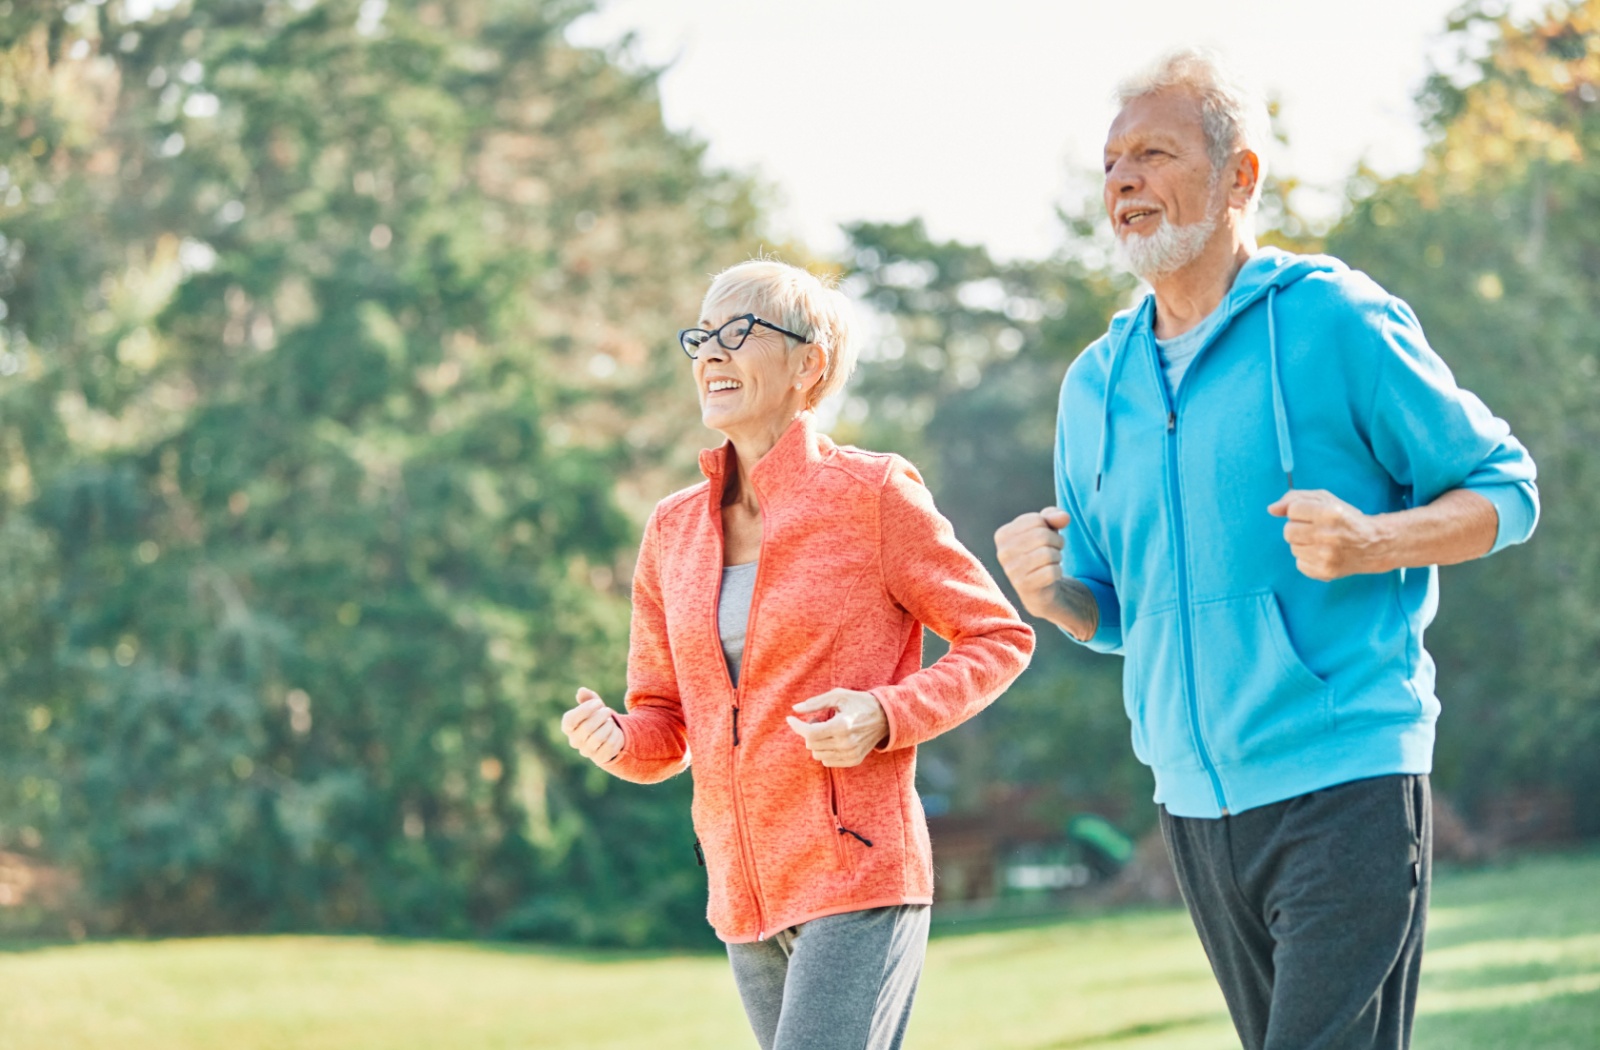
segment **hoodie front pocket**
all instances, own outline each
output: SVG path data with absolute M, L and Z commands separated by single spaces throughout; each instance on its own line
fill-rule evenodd
M 1333 729 L 1333 690 L 1305 665 L 1291 642 L 1276 596 L 1269 591 L 1197 603 L 1194 611 L 1196 680 L 1199 693 L 1200 720 L 1206 744 L 1216 762 L 1225 763 L 1285 752 Z
M 1125 630 L 1124 704 L 1132 727 L 1132 742 L 1136 757 L 1144 764 L 1169 768 L 1199 765 L 1188 709 L 1176 607 L 1171 606 L 1140 614 Z

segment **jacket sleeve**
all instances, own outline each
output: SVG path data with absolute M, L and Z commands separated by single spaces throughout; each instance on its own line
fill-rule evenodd
M 1124 648 L 1119 601 L 1108 562 L 1085 528 L 1081 508 L 1067 471 L 1068 433 L 1067 429 L 1066 388 L 1065 382 L 1057 419 L 1054 468 L 1057 504 L 1072 519 L 1063 533 L 1062 571 L 1065 577 L 1078 580 L 1091 592 L 1099 609 L 1095 635 L 1086 640 L 1080 640 L 1063 630 L 1066 636 L 1094 651 L 1119 655 Z
M 993 702 L 1027 666 L 1035 643 L 1032 629 L 1022 621 L 982 564 L 956 538 L 951 524 L 936 510 L 929 492 L 912 466 L 896 458 L 880 493 L 880 554 L 887 593 L 918 621 L 949 642 L 949 650 L 932 665 L 914 672 L 899 682 L 871 690 L 887 716 L 890 728 L 884 751 L 913 746 L 951 729 Z
M 1447 365 L 1428 344 L 1413 312 L 1406 303 L 1391 297 L 1381 320 L 1378 369 L 1369 416 L 1373 453 L 1397 483 L 1411 489 L 1413 506 L 1423 506 L 1449 491 L 1462 487 L 1491 501 L 1498 514 L 1497 536 L 1490 553 L 1528 539 L 1537 523 L 1539 507 L 1535 464 L 1526 449 L 1476 395 L 1459 387 Z
M 622 752 L 603 768 L 621 778 L 638 783 L 655 783 L 685 770 L 690 763 L 683 712 L 667 632 L 660 577 L 658 509 L 647 523 L 633 579 L 631 624 L 625 705 L 629 713 L 615 717 L 625 736 Z

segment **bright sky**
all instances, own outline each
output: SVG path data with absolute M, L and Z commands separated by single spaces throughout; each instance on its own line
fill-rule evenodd
M 1000 257 L 1043 256 L 1057 244 L 1056 205 L 1076 211 L 1087 192 L 1097 192 L 1101 147 L 1113 110 L 1108 96 L 1118 80 L 1173 47 L 1196 42 L 1223 48 L 1243 74 L 1280 98 L 1289 147 L 1271 159 L 1279 173 L 1297 176 L 1313 190 L 1296 201 L 1314 219 L 1334 216 L 1344 178 L 1363 160 L 1385 175 L 1416 165 L 1423 143 L 1413 98 L 1429 70 L 1429 55 L 1449 58 L 1439 43 L 1454 0 L 1148 0 L 1139 5 L 1075 0 L 809 0 L 797 4 L 744 0 L 599 0 L 600 10 L 574 25 L 569 37 L 580 44 L 610 43 L 634 31 L 634 55 L 651 66 L 668 66 L 660 88 L 666 122 L 708 141 L 712 163 L 755 173 L 779 190 L 778 229 L 826 252 L 843 245 L 838 223 L 859 219 L 895 221 L 921 215 L 935 236 L 982 242 Z M 1519 14 L 1538 10 L 1535 0 L 1512 0 Z

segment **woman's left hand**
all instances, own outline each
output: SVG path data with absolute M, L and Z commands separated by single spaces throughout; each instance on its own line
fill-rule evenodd
M 832 716 L 821 722 L 807 722 L 791 715 L 787 719 L 788 724 L 804 740 L 809 751 L 824 766 L 837 768 L 852 767 L 860 764 L 871 751 L 887 738 L 889 729 L 887 717 L 878 701 L 871 693 L 845 689 L 833 689 L 795 705 L 792 710 L 803 715 L 833 709 Z

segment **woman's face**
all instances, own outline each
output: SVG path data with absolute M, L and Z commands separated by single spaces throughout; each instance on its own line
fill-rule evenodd
M 715 337 L 700 344 L 693 371 L 704 424 L 732 439 L 765 431 L 781 432 L 805 406 L 803 391 L 795 389 L 808 363 L 805 353 L 792 348 L 789 337 L 762 325 L 753 325 L 738 350 L 729 350 Z M 742 303 L 711 304 L 698 325 L 707 330 L 715 330 L 733 318 L 752 313 L 761 318 L 761 314 Z M 738 342 L 730 328 L 727 333 L 729 342 Z

